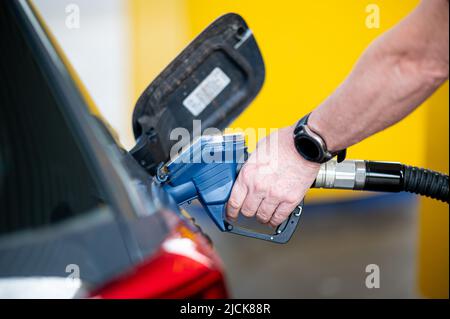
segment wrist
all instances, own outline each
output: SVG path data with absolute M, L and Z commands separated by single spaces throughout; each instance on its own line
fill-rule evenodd
M 295 145 L 294 137 L 293 139 L 294 133 L 297 123 L 294 123 L 294 124 L 288 127 L 289 135 L 290 136 L 288 144 L 289 152 L 292 156 L 294 158 L 298 161 L 301 166 L 310 168 L 315 169 L 316 169 L 320 168 L 320 164 L 306 159 L 301 155 L 299 153 Z
M 294 130 L 293 135 L 295 147 L 298 153 L 306 160 L 317 163 L 324 163 L 337 156 L 337 161 L 342 162 L 346 156 L 346 149 L 339 149 L 336 151 L 331 151 L 321 134 L 311 128 L 309 121 L 311 113 L 306 115 L 298 121 Z
M 334 133 L 334 127 L 327 121 L 321 116 L 320 112 L 313 111 L 309 117 L 308 121 L 308 125 L 312 131 L 321 136 L 325 143 L 329 151 L 335 152 L 341 149 L 346 149 L 346 146 L 340 144 L 338 140 L 339 133 Z

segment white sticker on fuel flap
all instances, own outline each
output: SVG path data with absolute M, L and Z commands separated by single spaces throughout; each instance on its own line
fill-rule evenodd
M 183 104 L 194 116 L 198 116 L 218 95 L 222 92 L 231 81 L 229 77 L 217 66 L 189 95 L 189 96 L 184 99 Z

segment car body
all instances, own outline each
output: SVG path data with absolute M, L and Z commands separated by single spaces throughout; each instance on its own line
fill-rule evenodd
M 99 115 L 92 111 L 94 107 L 31 3 L 25 0 L 15 1 L 2 1 L 0 5 L 0 27 L 1 31 L 0 70 L 1 85 L 0 100 L 0 298 L 56 298 L 79 297 L 118 298 L 223 298 L 228 296 L 221 262 L 207 237 L 186 213 L 179 208 L 161 187 L 156 184 L 146 170 L 125 150 L 121 147 Z

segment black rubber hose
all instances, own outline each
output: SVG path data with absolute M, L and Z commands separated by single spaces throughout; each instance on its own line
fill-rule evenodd
M 361 190 L 366 190 L 380 192 L 400 192 L 405 191 L 425 196 L 448 203 L 449 203 L 449 176 L 441 173 L 426 169 L 405 165 L 400 163 L 390 162 L 365 161 L 366 166 L 365 183 Z
M 403 185 L 404 191 L 405 191 L 425 196 L 445 202 L 449 203 L 449 176 L 433 171 L 421 168 L 411 166 L 403 165 L 404 176 Z

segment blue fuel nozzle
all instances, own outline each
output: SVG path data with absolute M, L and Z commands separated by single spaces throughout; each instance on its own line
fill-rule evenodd
M 261 233 L 232 224 L 226 218 L 226 204 L 230 196 L 233 185 L 237 177 L 240 168 L 247 158 L 247 151 L 244 136 L 240 134 L 230 134 L 227 135 L 202 136 L 170 161 L 158 169 L 157 178 L 164 188 L 179 205 L 198 199 L 210 217 L 221 231 L 233 233 L 249 237 L 257 238 L 279 243 L 285 243 L 290 239 L 297 226 L 302 209 L 302 202 L 294 211 L 288 220 L 277 228 L 274 234 Z

